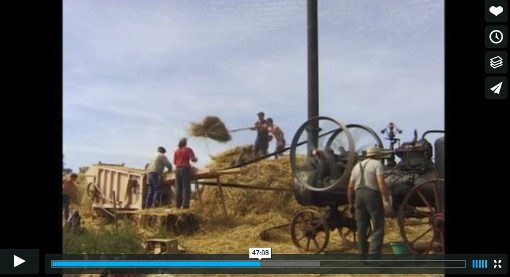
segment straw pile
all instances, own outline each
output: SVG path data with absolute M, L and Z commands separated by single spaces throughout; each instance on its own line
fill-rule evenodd
M 295 200 L 293 192 L 289 191 L 270 191 L 249 189 L 229 188 L 224 187 L 223 192 L 225 199 L 225 203 L 229 217 L 234 219 L 251 215 L 259 215 L 274 212 L 285 214 L 286 216 L 294 214 L 298 210 L 302 208 Z M 235 175 L 226 175 L 221 177 L 221 183 L 233 183 L 264 187 L 292 189 L 293 177 L 290 166 L 289 156 L 284 156 L 276 160 L 270 159 L 264 160 L 242 167 L 242 173 Z M 212 164 L 208 166 L 214 169 L 219 169 L 227 167 L 234 163 L 243 152 L 252 153 L 253 145 L 246 145 L 233 148 L 213 157 L 212 158 Z M 222 216 L 222 205 L 220 193 L 216 186 L 206 186 L 203 191 L 202 198 L 206 207 L 206 215 L 210 217 Z M 247 155 L 248 161 L 252 155 Z
M 214 140 L 221 142 L 227 142 L 231 140 L 231 137 L 225 125 L 218 117 L 214 116 L 208 116 L 203 119 L 203 121 L 199 123 L 191 123 L 188 128 L 188 132 L 191 136 L 200 137 L 207 137 Z

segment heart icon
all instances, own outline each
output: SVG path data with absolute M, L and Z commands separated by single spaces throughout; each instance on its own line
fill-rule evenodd
M 492 6 L 491 6 L 489 10 L 490 12 L 496 16 L 497 16 L 503 12 L 503 7 L 499 6 L 498 7 Z

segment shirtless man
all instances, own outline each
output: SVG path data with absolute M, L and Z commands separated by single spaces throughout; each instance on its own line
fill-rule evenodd
M 77 185 L 76 183 L 78 176 L 76 173 L 72 173 L 69 179 L 63 180 L 62 188 L 63 196 L 62 194 L 63 204 L 63 210 L 65 219 L 66 221 L 69 217 L 69 205 L 71 201 L 75 196 Z
M 286 148 L 285 147 L 286 143 L 284 138 L 284 134 L 280 127 L 279 126 L 274 124 L 272 118 L 268 118 L 267 121 L 268 131 L 273 134 L 276 140 L 276 147 L 275 152 L 281 151 Z M 277 157 L 284 155 L 281 153 L 275 155 L 275 159 L 279 158 Z

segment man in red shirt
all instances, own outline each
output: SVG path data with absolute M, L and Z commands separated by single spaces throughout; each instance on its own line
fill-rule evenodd
M 176 208 L 188 209 L 190 204 L 191 188 L 191 168 L 190 161 L 197 162 L 197 159 L 192 149 L 187 146 L 187 138 L 183 138 L 179 141 L 178 148 L 174 154 L 174 164 L 176 168 L 175 174 L 176 188 L 175 186 L 176 194 Z

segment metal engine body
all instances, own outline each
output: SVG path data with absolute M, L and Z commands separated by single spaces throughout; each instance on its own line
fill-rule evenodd
M 402 160 L 393 168 L 388 168 L 388 174 L 386 181 L 390 189 L 393 200 L 393 210 L 397 211 L 405 196 L 417 185 L 431 179 L 440 178 L 444 177 L 444 136 L 434 142 L 435 147 L 424 138 L 410 142 L 404 143 L 395 150 L 395 154 Z M 422 192 L 425 199 L 430 199 L 430 204 L 435 205 L 434 200 L 434 191 L 429 187 L 425 187 Z M 408 201 L 418 207 L 423 201 L 416 196 Z M 435 164 L 432 159 L 434 152 Z
M 393 209 L 397 211 L 404 198 L 412 188 L 416 185 L 431 179 L 444 177 L 444 136 L 435 141 L 434 146 L 424 138 L 421 139 L 403 143 L 394 151 L 395 155 L 401 159 L 396 166 L 386 166 L 386 181 L 390 189 L 393 200 Z M 299 204 L 306 206 L 327 207 L 337 207 L 348 203 L 347 194 L 347 190 L 348 180 L 326 191 L 313 191 L 304 187 L 298 182 L 294 182 L 293 187 L 293 191 L 296 199 Z M 316 187 L 323 187 L 325 182 L 332 182 L 346 170 L 340 157 L 332 153 L 328 153 L 318 161 L 316 166 L 317 170 L 308 177 L 308 183 Z M 435 192 L 424 189 L 423 194 L 427 199 L 432 199 Z M 410 203 L 422 203 L 417 198 L 415 202 L 411 198 Z M 435 162 L 431 159 L 435 156 Z

